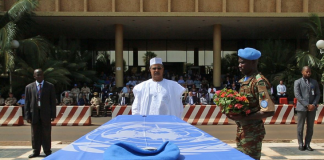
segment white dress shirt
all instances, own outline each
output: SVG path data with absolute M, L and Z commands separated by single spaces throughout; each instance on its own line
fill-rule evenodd
M 286 90 L 286 86 L 284 85 L 279 84 L 277 87 L 277 95 L 281 95 L 280 92 L 284 92 L 283 96 L 284 94 L 285 96 Z

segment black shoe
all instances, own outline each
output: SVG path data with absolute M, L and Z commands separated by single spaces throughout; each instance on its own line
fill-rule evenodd
M 305 145 L 305 149 L 309 151 L 313 151 L 313 149 L 309 146 L 311 145 Z
M 298 149 L 301 151 L 305 151 L 305 147 L 303 145 L 299 145 Z
M 39 156 L 39 154 L 36 154 L 34 153 L 30 155 L 29 154 L 28 158 L 33 158 Z
M 45 154 L 46 156 L 45 157 L 49 156 L 50 155 L 51 155 L 51 153 L 49 154 Z

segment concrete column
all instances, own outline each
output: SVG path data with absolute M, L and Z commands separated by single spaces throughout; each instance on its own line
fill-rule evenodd
M 250 0 L 249 3 L 249 12 L 253 13 L 254 11 L 254 0 Z
M 171 0 L 168 0 L 168 12 L 171 12 Z
M 195 12 L 199 12 L 199 7 L 198 9 L 199 5 L 198 7 L 199 3 L 198 0 L 195 0 Z
M 115 69 L 116 77 L 116 87 L 123 87 L 123 70 L 124 72 L 123 63 L 123 25 L 119 24 L 116 24 L 115 27 L 115 65 L 116 71 Z
M 226 5 L 227 1 L 225 0 L 223 0 L 222 3 L 222 12 L 226 12 L 226 11 L 227 3 Z
M 133 48 L 133 65 L 134 67 L 138 67 L 138 48 Z
M 194 48 L 194 66 L 199 66 L 199 48 Z
M 112 12 L 115 12 L 115 7 L 116 9 L 115 4 L 115 0 L 112 0 Z
M 55 11 L 58 12 L 60 11 L 60 0 L 55 0 Z
M 277 13 L 281 13 L 281 0 L 276 0 L 276 11 Z
M 221 85 L 221 25 L 219 24 L 217 24 L 213 26 L 213 83 L 215 87 L 220 87 Z
M 304 13 L 308 13 L 308 9 L 309 5 L 308 7 L 309 3 L 309 0 L 303 0 L 303 11 Z
M 88 0 L 84 0 L 84 12 L 87 12 L 88 10 Z
M 0 12 L 3 12 L 4 10 L 4 0 L 0 0 Z
M 143 12 L 143 0 L 140 0 L 140 12 Z

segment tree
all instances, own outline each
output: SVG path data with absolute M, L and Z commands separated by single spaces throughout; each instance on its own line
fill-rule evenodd
M 238 55 L 235 53 L 231 53 L 233 54 L 228 54 L 224 56 L 221 60 L 221 72 L 223 73 L 236 74 L 238 73 L 231 73 L 231 70 L 233 66 L 238 66 Z
M 24 28 L 29 25 L 29 21 L 25 21 L 22 19 L 28 19 L 25 17 L 28 17 L 33 14 L 33 10 L 37 7 L 39 1 L 35 0 L 19 0 L 15 3 L 14 3 L 12 7 L 5 13 L 0 22 L 0 39 L 1 43 L 0 44 L 1 48 L 0 52 L 0 56 L 4 57 L 3 62 L 6 71 L 13 71 L 15 63 L 14 62 L 15 56 L 12 50 L 12 46 L 11 44 L 13 39 L 17 38 L 17 33 L 19 29 L 17 25 L 18 23 L 21 28 Z
M 42 37 L 38 36 L 31 38 L 26 38 L 31 28 L 35 28 L 34 24 L 31 18 L 32 12 L 37 6 L 38 2 L 37 0 L 18 0 L 5 15 L 0 22 L 0 26 L 5 26 L 0 29 L 0 36 L 1 46 L 0 55 L 1 59 L 5 65 L 5 70 L 12 72 L 13 86 L 15 92 L 20 94 L 24 92 L 25 85 L 33 81 L 34 81 L 33 74 L 34 69 L 41 68 L 44 72 L 45 80 L 55 84 L 58 92 L 66 88 L 72 80 L 74 81 L 91 82 L 96 79 L 95 72 L 87 69 L 87 63 L 91 58 L 91 54 L 88 52 L 80 49 L 79 41 L 73 41 L 67 45 L 64 40 L 59 41 L 59 46 L 54 46 Z M 13 39 L 19 39 L 20 47 L 14 53 L 11 47 L 11 43 Z
M 24 29 L 28 28 L 28 27 L 31 23 L 30 18 L 28 18 L 29 16 L 33 14 L 33 10 L 37 7 L 39 1 L 35 0 L 18 0 L 4 15 L 1 19 L 0 22 L 0 55 L 1 61 L 0 59 L 1 64 L 5 64 L 1 67 L 3 67 L 2 71 L 9 72 L 9 76 L 12 77 L 11 73 L 14 71 L 15 65 L 15 57 L 16 57 L 12 48 L 12 41 L 21 37 L 23 37 L 22 33 L 24 33 Z M 6 92 L 6 90 L 2 90 L 1 92 Z
M 68 40 L 64 37 L 61 37 L 58 43 L 58 46 L 52 46 L 51 49 L 49 57 L 50 59 L 59 61 L 63 63 L 63 67 L 67 69 L 70 73 L 68 77 L 74 82 L 85 82 L 89 83 L 97 80 L 96 75 L 96 71 L 90 70 L 89 70 L 87 66 L 88 62 L 91 62 L 92 55 L 89 51 L 81 49 L 80 41 L 78 40 Z
M 145 65 L 146 71 L 150 70 L 149 69 L 150 63 L 150 59 L 151 59 L 157 56 L 154 52 L 149 51 L 145 53 L 146 54 L 142 57 L 143 59 L 143 61 Z
M 97 72 L 101 72 L 110 73 L 112 72 L 112 68 L 110 62 L 110 56 L 109 51 L 103 51 L 99 52 L 96 58 L 96 68 Z
M 297 61 L 297 63 L 299 67 L 300 68 L 307 65 L 311 67 L 313 67 L 312 70 L 313 74 L 317 80 L 321 80 L 322 83 L 324 83 L 324 74 L 321 74 L 324 72 L 323 68 L 324 64 L 324 56 L 322 56 L 317 48 L 316 45 L 317 40 L 322 39 L 324 39 L 324 33 L 321 20 L 316 14 L 310 14 L 308 21 L 302 24 L 306 31 L 306 35 L 308 36 L 309 42 L 309 51 L 297 51 L 296 55 Z
M 317 40 L 322 39 L 324 38 L 324 35 L 321 20 L 318 16 L 319 15 L 314 14 L 310 14 L 308 21 L 308 22 L 303 23 L 302 25 L 306 30 L 306 35 L 308 36 L 309 42 L 309 54 L 313 55 L 314 56 L 318 56 L 318 51 L 316 45 Z

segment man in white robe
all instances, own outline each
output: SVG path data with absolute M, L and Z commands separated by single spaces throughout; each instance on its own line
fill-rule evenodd
M 150 71 L 152 79 L 143 82 L 137 85 L 133 88 L 133 92 L 135 97 L 132 107 L 132 115 L 172 115 L 176 116 L 180 118 L 182 117 L 183 108 L 182 99 L 181 100 L 182 95 L 185 90 L 181 85 L 174 81 L 165 79 L 163 77 L 164 68 L 162 62 L 162 58 L 152 58 L 150 61 Z

